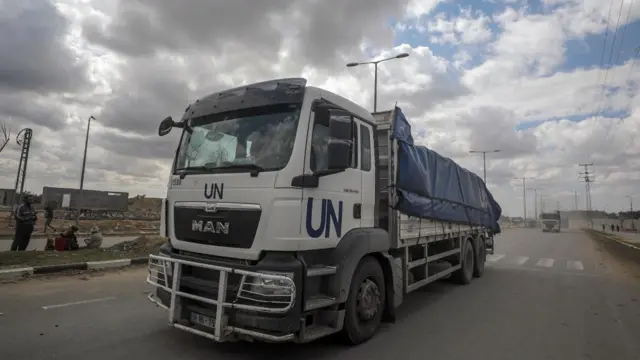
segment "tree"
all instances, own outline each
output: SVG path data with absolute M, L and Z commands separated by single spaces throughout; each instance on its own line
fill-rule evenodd
M 2 151 L 8 143 L 10 139 L 11 132 L 11 128 L 9 124 L 5 122 L 0 122 L 0 152 L 3 152 Z

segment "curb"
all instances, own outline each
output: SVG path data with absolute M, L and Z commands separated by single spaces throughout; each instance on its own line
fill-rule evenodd
M 126 233 L 119 233 L 103 234 L 103 237 L 108 237 L 112 238 L 117 237 L 129 237 L 138 236 L 153 235 L 157 235 L 160 231 L 150 231 L 148 232 Z M 0 241 L 13 241 L 13 235 L 8 235 L 4 234 L 0 236 Z M 39 235 L 32 236 L 31 239 L 46 239 L 47 237 L 46 235 L 38 234 Z M 80 234 L 77 236 L 87 236 L 91 234 L 85 233 L 84 234 Z
M 599 231 L 598 230 L 586 229 L 587 232 L 591 231 L 592 232 L 607 239 L 615 241 L 618 243 L 628 247 L 636 250 L 640 250 L 640 247 L 620 239 L 620 238 L 614 235 L 610 235 L 610 234 Z
M 30 275 L 45 274 L 49 274 L 71 270 L 92 270 L 116 268 L 125 267 L 135 265 L 144 264 L 148 262 L 149 257 L 138 257 L 140 258 L 121 259 L 102 261 L 98 261 L 79 263 L 75 263 L 30 267 L 5 269 L 0 269 L 0 280 L 16 280 Z

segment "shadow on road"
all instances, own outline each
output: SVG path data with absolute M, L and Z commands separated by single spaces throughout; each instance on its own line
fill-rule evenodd
M 198 349 L 197 352 L 206 351 L 216 354 L 216 357 L 240 359 L 271 359 L 277 356 L 281 360 L 344 358 L 352 352 L 359 353 L 358 348 L 345 345 L 337 334 L 329 337 L 320 339 L 311 343 L 303 344 L 272 344 L 256 342 L 252 343 L 241 342 L 235 343 L 215 343 L 210 340 L 172 329 L 165 329 L 157 336 L 163 338 L 162 342 L 174 343 L 182 348 Z M 412 293 L 406 297 L 403 304 L 398 309 L 396 324 L 384 323 L 378 334 L 369 342 L 375 342 L 384 333 L 403 322 L 408 320 L 417 313 L 426 309 L 460 287 L 445 280 L 441 280 L 431 284 Z

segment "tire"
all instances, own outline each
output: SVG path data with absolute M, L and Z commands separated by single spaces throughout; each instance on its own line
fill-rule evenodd
M 341 334 L 344 341 L 350 345 L 356 345 L 364 342 L 372 338 L 379 329 L 385 307 L 386 296 L 384 276 L 382 269 L 378 261 L 374 257 L 367 256 L 361 260 L 354 273 L 351 283 L 349 293 L 345 307 L 345 316 L 343 329 Z M 367 294 L 368 298 L 363 299 L 362 294 Z
M 473 277 L 475 257 L 473 246 L 471 240 L 466 240 L 462 249 L 461 260 L 460 262 L 461 268 L 454 272 L 452 276 L 451 280 L 457 284 L 466 285 L 470 283 Z
M 473 275 L 474 277 L 479 278 L 484 274 L 486 257 L 486 251 L 485 242 L 483 237 L 479 237 L 478 239 L 477 256 L 475 257 Z

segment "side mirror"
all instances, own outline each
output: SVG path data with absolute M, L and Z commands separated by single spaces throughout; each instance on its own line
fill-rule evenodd
M 351 163 L 351 151 L 353 122 L 351 116 L 343 112 L 330 111 L 329 129 L 330 137 L 328 145 L 328 171 L 341 171 L 350 167 Z
M 171 117 L 172 116 L 167 116 L 160 124 L 158 130 L 158 135 L 162 137 L 170 133 L 172 129 L 172 128 L 176 126 L 176 124 Z

